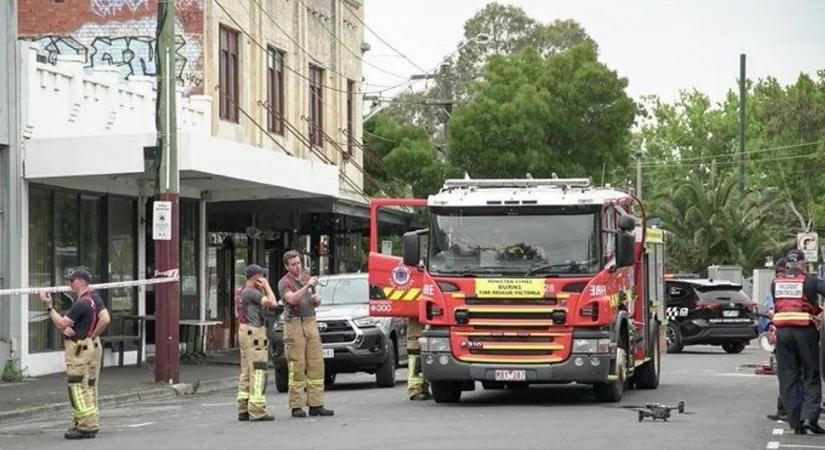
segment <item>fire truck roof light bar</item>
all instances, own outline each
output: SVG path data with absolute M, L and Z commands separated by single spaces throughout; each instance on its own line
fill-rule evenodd
M 588 178 L 578 178 L 562 179 L 554 178 L 552 179 L 454 179 L 446 180 L 444 184 L 443 190 L 447 190 L 461 188 L 517 188 L 546 187 L 544 186 L 563 188 L 588 188 L 592 186 L 592 181 Z

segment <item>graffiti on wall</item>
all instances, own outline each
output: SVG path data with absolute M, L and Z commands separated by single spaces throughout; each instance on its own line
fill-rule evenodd
M 46 57 L 48 61 L 54 63 L 60 55 L 81 55 L 85 63 L 85 67 L 90 69 L 106 65 L 118 67 L 121 76 L 127 79 L 134 75 L 149 76 L 158 76 L 158 56 L 155 48 L 156 40 L 154 36 L 155 22 L 152 18 L 138 21 L 118 22 L 103 24 L 90 23 L 85 25 L 69 36 L 44 36 L 32 39 L 38 49 L 38 54 Z M 199 93 L 203 79 L 201 36 L 185 33 L 176 35 L 174 58 L 175 62 L 175 73 L 180 85 L 189 93 Z M 178 24 L 178 30 L 183 30 L 182 25 Z
M 141 9 L 148 10 L 148 0 L 90 0 L 90 8 L 93 13 L 101 17 L 113 16 L 125 11 L 134 13 Z

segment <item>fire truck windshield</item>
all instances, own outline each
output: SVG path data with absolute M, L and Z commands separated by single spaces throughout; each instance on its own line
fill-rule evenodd
M 528 276 L 532 275 L 553 276 L 592 274 L 599 271 L 599 246 L 597 213 L 577 211 L 573 214 L 538 214 L 533 210 L 526 214 L 511 210 L 504 213 L 499 212 L 450 210 L 446 208 L 431 215 L 429 271 L 434 274 L 472 276 Z

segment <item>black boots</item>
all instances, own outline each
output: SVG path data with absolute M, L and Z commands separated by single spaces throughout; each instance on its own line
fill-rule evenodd
M 301 408 L 293 408 L 291 412 L 292 417 L 295 418 L 303 418 L 307 417 L 307 415 L 305 411 Z
M 803 420 L 802 427 L 807 430 L 814 434 L 820 435 L 825 433 L 825 428 L 823 428 L 815 421 L 807 420 Z
M 97 431 L 84 431 L 76 428 L 66 432 L 64 435 L 65 438 L 70 440 L 91 439 L 96 437 Z
M 309 410 L 309 415 L 312 416 L 333 416 L 335 411 L 327 409 L 322 406 L 317 406 L 319 407 L 310 407 Z

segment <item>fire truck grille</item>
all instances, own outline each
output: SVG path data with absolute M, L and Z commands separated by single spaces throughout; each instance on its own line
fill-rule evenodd
M 460 332 L 456 333 L 460 340 L 458 359 L 469 362 L 508 363 L 549 363 L 561 361 L 565 346 L 561 338 L 564 334 L 545 331 L 515 331 L 499 330 Z

